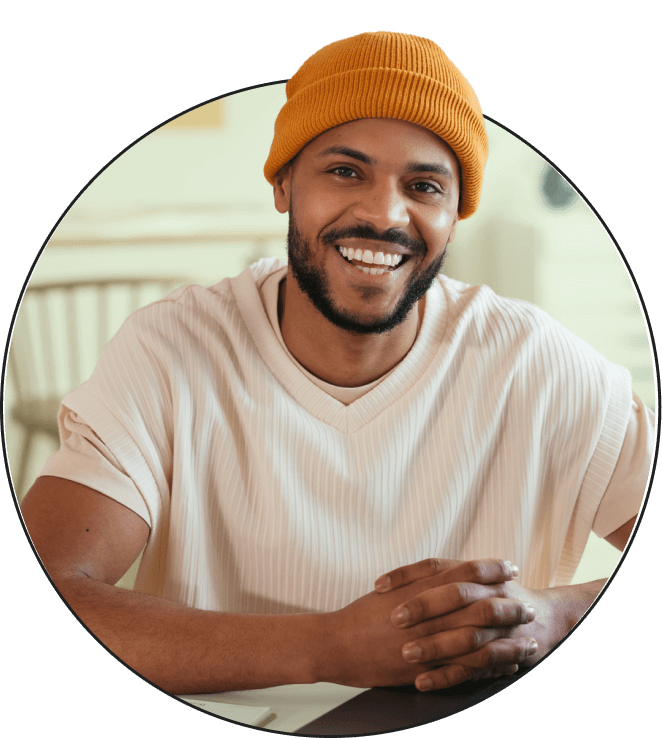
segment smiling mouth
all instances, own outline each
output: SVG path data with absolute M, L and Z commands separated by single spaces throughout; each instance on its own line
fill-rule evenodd
M 364 273 L 374 275 L 380 275 L 395 270 L 408 260 L 408 255 L 392 254 L 384 252 L 374 252 L 368 249 L 358 249 L 348 248 L 341 246 L 336 246 L 336 249 L 345 260 Z

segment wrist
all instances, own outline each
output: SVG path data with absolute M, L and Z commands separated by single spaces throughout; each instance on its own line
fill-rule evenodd
M 566 628 L 564 635 L 570 632 L 584 616 L 604 587 L 608 580 L 606 579 L 597 579 L 592 582 L 585 582 L 581 584 L 571 584 L 565 587 L 561 587 L 563 599 Z
M 341 650 L 339 636 L 342 630 L 338 622 L 337 612 L 315 614 L 312 626 L 312 637 L 310 643 L 308 665 L 308 673 L 313 682 L 343 683 L 342 675 L 337 665 L 344 659 L 337 657 Z
M 287 670 L 292 670 L 291 678 L 287 679 L 289 683 L 310 684 L 323 681 L 321 645 L 324 641 L 324 615 L 316 613 L 295 615 L 289 640 L 289 646 L 292 658 L 288 660 L 290 664 Z
M 606 583 L 607 579 L 559 587 L 548 590 L 553 594 L 554 620 L 558 630 L 555 644 L 563 639 L 581 619 L 593 603 Z

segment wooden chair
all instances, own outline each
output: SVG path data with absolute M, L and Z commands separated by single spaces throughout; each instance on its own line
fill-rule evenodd
M 16 467 L 17 472 L 11 476 L 19 503 L 26 491 L 27 477 L 35 442 L 40 435 L 52 439 L 54 450 L 59 442 L 57 414 L 62 397 L 82 383 L 91 373 L 102 349 L 128 315 L 144 305 L 159 299 L 184 283 L 180 278 L 111 278 L 47 283 L 28 287 L 19 310 L 8 357 L 9 377 L 12 383 L 14 399 L 11 403 L 11 420 L 22 429 L 22 446 Z

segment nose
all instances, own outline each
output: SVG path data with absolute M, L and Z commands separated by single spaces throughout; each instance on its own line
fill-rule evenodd
M 372 226 L 379 232 L 397 228 L 401 229 L 409 225 L 410 220 L 407 201 L 405 195 L 400 190 L 397 183 L 388 181 L 374 181 L 371 186 L 364 189 L 360 192 L 353 208 L 353 214 L 356 219 Z

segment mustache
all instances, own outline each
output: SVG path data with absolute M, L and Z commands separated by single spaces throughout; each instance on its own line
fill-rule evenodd
M 327 245 L 332 245 L 335 241 L 345 238 L 352 238 L 379 241 L 401 245 L 413 253 L 419 255 L 424 255 L 427 251 L 426 243 L 422 240 L 415 239 L 400 230 L 394 229 L 390 229 L 382 233 L 368 225 L 358 225 L 340 229 L 333 229 L 329 231 L 322 236 L 322 241 Z

